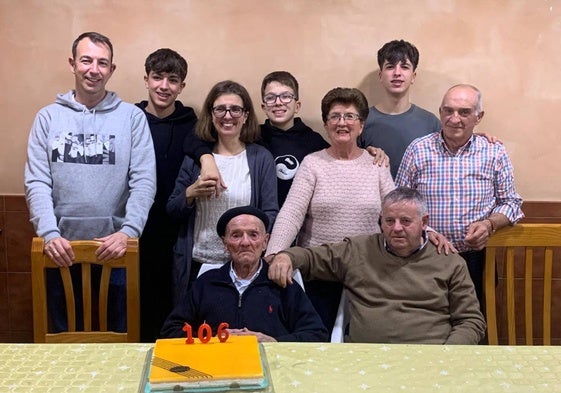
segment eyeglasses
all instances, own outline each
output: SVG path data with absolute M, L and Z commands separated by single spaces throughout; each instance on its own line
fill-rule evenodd
M 234 118 L 238 118 L 242 117 L 245 111 L 245 109 L 244 108 L 237 105 L 233 105 L 229 108 L 223 105 L 222 105 L 217 106 L 212 108 L 212 113 L 218 118 L 226 117 L 225 116 L 227 112 L 229 112 L 231 117 Z
M 327 121 L 333 124 L 334 124 L 338 123 L 342 118 L 346 123 L 353 123 L 356 121 L 361 119 L 359 115 L 355 113 L 332 113 L 327 116 Z
M 275 94 L 271 93 L 266 95 L 263 97 L 263 101 L 265 104 L 272 105 L 276 103 L 278 97 L 279 100 L 280 98 L 281 103 L 287 104 L 291 102 L 295 97 L 294 94 L 288 93 L 289 92 L 285 92 L 280 94 Z
M 460 117 L 462 118 L 466 118 L 475 113 L 477 114 L 475 110 L 471 108 L 462 108 L 456 109 L 449 107 L 441 107 L 441 113 L 445 116 L 452 116 L 456 114 Z

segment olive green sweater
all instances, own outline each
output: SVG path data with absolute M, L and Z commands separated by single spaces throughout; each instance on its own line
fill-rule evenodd
M 348 341 L 355 342 L 456 344 L 476 344 L 483 338 L 486 325 L 464 260 L 458 254 L 440 255 L 429 241 L 423 249 L 406 258 L 395 256 L 385 249 L 383 235 L 376 234 L 345 239 L 341 242 L 309 248 L 294 247 L 284 251 L 291 257 L 294 267 L 300 269 L 304 279 L 317 279 L 342 282 L 346 288 L 350 312 L 350 327 Z

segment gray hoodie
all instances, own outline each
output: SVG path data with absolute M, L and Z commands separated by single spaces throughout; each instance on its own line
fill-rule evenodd
M 123 102 L 114 92 L 108 92 L 103 100 L 91 110 L 74 100 L 74 91 L 57 95 L 56 102 L 40 110 L 36 117 L 29 136 L 25 174 L 25 191 L 31 219 L 38 236 L 44 237 L 46 241 L 61 236 L 69 240 L 101 237 L 119 231 L 136 238 L 141 234 L 154 198 L 156 186 L 155 160 L 152 139 L 144 113 L 134 105 Z

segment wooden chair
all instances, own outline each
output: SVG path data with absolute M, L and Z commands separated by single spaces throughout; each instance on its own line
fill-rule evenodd
M 541 277 L 534 277 L 533 269 L 537 267 L 541 272 L 540 262 L 543 266 L 543 299 L 541 303 L 543 331 L 543 345 L 551 345 L 551 324 L 553 261 L 553 249 L 561 246 L 561 224 L 519 224 L 499 230 L 493 235 L 487 244 L 484 279 L 484 287 L 486 302 L 486 312 L 488 331 L 488 342 L 492 345 L 498 345 L 497 308 L 506 307 L 508 345 L 517 345 L 516 330 L 516 308 L 515 299 L 522 297 L 515 292 L 523 290 L 525 345 L 534 345 L 534 320 L 533 309 L 535 293 L 536 282 L 541 282 Z M 506 304 L 497 304 L 497 300 L 495 280 L 497 261 L 497 256 L 504 257 L 505 273 L 505 290 Z M 523 273 L 523 278 L 515 277 L 515 270 Z M 523 280 L 523 286 L 514 284 Z M 537 254 L 544 257 L 538 260 Z M 521 266 L 517 270 L 514 266 Z
M 126 253 L 123 257 L 106 262 L 98 262 L 94 252 L 99 246 L 101 242 L 80 240 L 71 242 L 77 264 L 81 264 L 81 268 L 84 326 L 84 331 L 76 331 L 75 301 L 71 275 L 68 268 L 60 268 L 47 256 L 43 252 L 45 239 L 36 237 L 32 241 L 31 259 L 34 331 L 34 339 L 35 343 L 74 342 L 138 342 L 140 338 L 139 325 L 139 273 L 138 238 L 132 238 L 128 240 Z M 126 268 L 126 276 L 127 332 L 123 333 L 112 332 L 107 330 L 107 306 L 110 274 L 112 268 Z M 59 268 L 63 282 L 67 309 L 68 331 L 59 333 L 48 333 L 48 323 L 46 279 L 46 268 Z M 98 300 L 92 299 L 91 268 L 95 264 L 102 266 L 101 278 L 100 283 Z M 97 303 L 99 311 L 99 331 L 92 331 L 92 305 Z

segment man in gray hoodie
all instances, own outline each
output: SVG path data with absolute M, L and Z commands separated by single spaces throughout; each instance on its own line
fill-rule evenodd
M 144 113 L 134 105 L 123 102 L 115 93 L 106 90 L 105 86 L 115 70 L 112 44 L 108 38 L 94 31 L 81 34 L 74 42 L 69 63 L 75 78 L 75 89 L 57 96 L 56 102 L 40 110 L 30 132 L 25 170 L 25 189 L 31 220 L 38 236 L 46 238 L 45 253 L 61 267 L 71 267 L 74 257 L 69 241 L 77 239 L 94 239 L 102 242 L 97 251 L 99 260 L 105 261 L 125 255 L 127 237 L 140 237 L 154 198 L 156 183 L 154 150 L 150 132 Z M 125 273 L 118 268 L 112 272 L 110 296 L 115 295 L 110 301 L 109 329 L 119 331 L 126 330 L 124 293 Z M 67 330 L 62 288 L 59 273 L 48 275 L 48 304 L 53 323 L 53 332 Z

